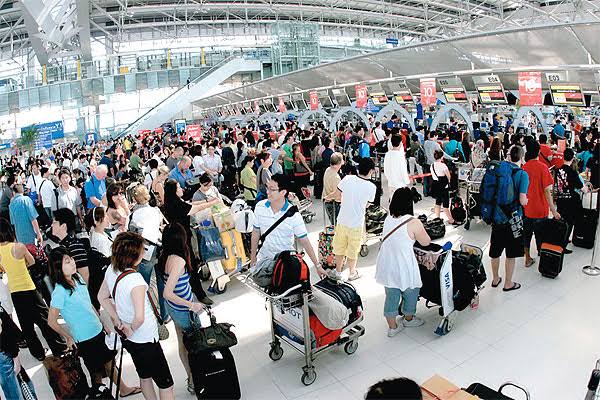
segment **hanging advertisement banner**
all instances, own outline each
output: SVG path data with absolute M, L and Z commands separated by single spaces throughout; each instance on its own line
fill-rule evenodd
M 315 91 L 311 91 L 309 95 L 310 109 L 311 110 L 316 110 L 319 108 L 319 104 L 318 93 Z
M 519 93 L 520 97 L 519 106 L 538 106 L 543 104 L 541 72 L 519 72 L 518 77 Z
M 424 107 L 435 106 L 437 101 L 436 92 L 436 82 L 435 78 L 424 78 L 420 79 L 420 83 L 421 103 Z
M 188 139 L 192 139 L 198 143 L 201 139 L 201 126 L 199 125 L 187 125 L 186 131 Z
M 285 103 L 283 98 L 281 97 L 279 97 L 278 102 L 278 108 L 279 112 L 283 113 L 287 111 Z
M 259 102 L 260 101 L 256 100 L 254 102 L 254 111 L 257 115 L 258 114 L 260 113 L 260 109 Z
M 368 93 L 366 85 L 360 84 L 356 85 L 355 84 L 356 102 L 356 107 L 360 109 L 364 109 L 367 105 L 368 95 Z

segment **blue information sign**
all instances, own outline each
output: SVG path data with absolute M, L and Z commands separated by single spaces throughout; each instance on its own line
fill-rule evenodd
M 35 144 L 35 150 L 37 151 L 50 148 L 53 146 L 53 140 L 64 138 L 64 130 L 62 121 L 56 121 L 47 123 L 32 125 L 31 127 L 37 130 L 38 134 L 38 137 Z
M 386 44 L 398 45 L 399 42 L 398 39 L 399 38 L 389 37 L 387 38 L 386 39 Z

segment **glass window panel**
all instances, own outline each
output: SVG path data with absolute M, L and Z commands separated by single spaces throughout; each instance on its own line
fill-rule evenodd
M 179 72 L 178 70 L 169 70 L 168 73 L 168 78 L 169 80 L 168 85 L 172 87 L 179 87 L 180 85 Z
M 144 90 L 148 88 L 148 74 L 146 73 L 140 73 L 136 74 L 136 84 L 137 90 Z
M 72 82 L 71 85 L 71 95 L 73 99 L 80 99 L 82 96 L 82 91 L 81 82 Z
M 39 99 L 39 93 L 38 88 L 33 88 L 28 90 L 29 94 L 29 102 L 30 106 L 37 106 L 40 104 Z
M 40 105 L 45 105 L 50 103 L 50 91 L 49 86 L 42 86 L 38 88 L 39 92 L 39 99 Z
M 158 76 L 156 72 L 148 72 L 146 73 L 147 81 L 147 88 L 150 89 L 154 89 L 158 88 Z
M 114 88 L 114 80 L 115 76 L 110 76 L 108 77 L 104 77 L 103 80 L 103 85 L 104 93 L 105 95 L 109 95 L 115 93 Z
M 158 76 L 158 87 L 163 88 L 168 86 L 168 76 L 167 71 L 159 71 L 157 72 Z
M 122 75 L 116 75 L 112 78 L 114 78 L 114 92 L 117 93 L 124 93 L 125 91 L 125 77 Z
M 29 106 L 29 100 L 28 91 L 26 90 L 22 90 L 18 92 L 19 94 L 19 108 L 21 109 L 28 108 Z
M 131 73 L 133 74 L 129 74 L 125 75 L 125 88 L 126 92 L 136 91 L 136 74 Z

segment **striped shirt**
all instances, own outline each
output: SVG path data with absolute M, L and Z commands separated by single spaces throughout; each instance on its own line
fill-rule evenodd
M 88 267 L 88 258 L 86 249 L 83 243 L 79 239 L 74 236 L 68 235 L 60 244 L 67 248 L 70 256 L 74 259 L 77 269 L 84 268 Z
M 192 291 L 190 283 L 190 277 L 187 271 L 184 272 L 179 278 L 173 292 L 175 295 L 187 301 L 193 301 L 193 296 Z M 166 300 L 170 307 L 176 310 L 185 312 L 190 311 L 188 307 L 177 304 L 168 300 Z M 165 282 L 168 280 L 169 274 L 165 273 Z

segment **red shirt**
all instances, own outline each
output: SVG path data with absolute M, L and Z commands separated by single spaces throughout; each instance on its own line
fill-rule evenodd
M 540 153 L 539 160 L 544 163 L 547 167 L 550 167 L 551 165 L 550 157 L 553 155 L 553 152 L 548 144 L 540 144 Z
M 526 217 L 531 218 L 547 218 L 549 214 L 549 206 L 545 196 L 544 188 L 553 185 L 553 179 L 547 166 L 542 162 L 538 160 L 530 160 L 523 165 L 522 169 L 527 172 L 529 179 L 529 186 L 527 195 L 528 199 L 528 203 L 524 208 Z

